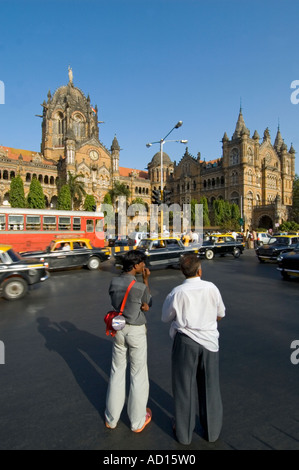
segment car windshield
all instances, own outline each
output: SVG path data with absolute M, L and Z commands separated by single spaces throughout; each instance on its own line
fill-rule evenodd
M 143 249 L 149 249 L 151 242 L 151 240 L 145 239 L 144 239 L 140 241 L 138 249 L 140 248 Z
M 13 262 L 16 262 L 22 259 L 20 254 L 16 252 L 12 249 L 9 249 L 7 252 L 7 253 Z
M 273 244 L 274 243 L 280 245 L 286 245 L 288 244 L 288 240 L 290 240 L 286 237 L 271 237 L 269 241 L 269 244 Z

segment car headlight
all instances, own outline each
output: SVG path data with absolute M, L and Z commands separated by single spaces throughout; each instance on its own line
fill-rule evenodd
M 282 254 L 281 256 L 280 254 L 277 258 L 277 261 L 281 261 L 283 258 Z

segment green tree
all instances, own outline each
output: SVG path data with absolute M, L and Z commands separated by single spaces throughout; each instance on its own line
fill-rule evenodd
M 221 199 L 219 200 L 214 200 L 213 203 L 213 208 L 214 224 L 218 226 L 220 226 L 223 224 L 224 218 L 224 207 L 223 200 Z
M 67 184 L 62 186 L 58 195 L 57 202 L 57 206 L 59 210 L 71 210 L 72 208 L 72 203 L 70 189 L 68 185 Z
M 203 205 L 203 226 L 205 227 L 209 227 L 210 225 L 209 211 L 207 198 L 204 196 L 203 195 L 200 199 L 199 203 Z
M 79 208 L 81 204 L 83 198 L 86 194 L 86 192 L 84 186 L 84 182 L 79 179 L 83 177 L 83 175 L 81 174 L 77 174 L 75 175 L 68 171 L 68 179 L 67 184 L 69 188 L 71 197 L 71 211 L 75 208 Z
M 24 187 L 22 178 L 20 176 L 16 176 L 18 177 L 12 178 L 10 187 L 9 196 L 10 203 L 11 207 L 18 208 L 25 208 L 26 206 L 26 200 L 24 192 Z
M 109 192 L 113 206 L 119 196 L 124 196 L 128 199 L 130 195 L 130 191 L 127 187 L 125 183 L 120 183 L 119 181 L 115 181 L 113 187 Z
M 87 211 L 93 211 L 93 206 L 96 206 L 96 202 L 94 196 L 92 195 L 87 194 L 84 203 L 84 210 Z
M 295 178 L 293 184 L 293 199 L 292 212 L 292 216 L 293 220 L 297 223 L 299 223 L 299 177 L 296 173 Z
M 44 209 L 45 207 L 45 196 L 44 196 L 41 184 L 37 179 L 38 178 L 33 178 L 30 185 L 29 192 L 27 198 L 27 207 L 29 208 Z

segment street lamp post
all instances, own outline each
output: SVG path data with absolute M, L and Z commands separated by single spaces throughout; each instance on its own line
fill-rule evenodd
M 183 122 L 182 121 L 178 121 L 178 122 L 168 133 L 164 138 L 154 142 L 148 143 L 147 142 L 146 147 L 150 147 L 154 144 L 159 143 L 160 145 L 160 159 L 161 161 L 160 166 L 161 164 L 160 173 L 160 182 L 161 186 L 160 191 L 160 199 L 163 204 L 163 147 L 166 142 L 177 142 L 185 144 L 188 143 L 188 140 L 166 140 L 168 136 L 172 133 L 173 130 L 178 128 L 182 126 Z M 161 210 L 161 216 L 160 233 L 162 237 L 163 231 L 163 210 Z

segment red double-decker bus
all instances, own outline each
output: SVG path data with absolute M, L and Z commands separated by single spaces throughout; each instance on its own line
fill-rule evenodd
M 104 248 L 104 215 L 100 212 L 53 210 L 23 209 L 19 208 L 6 208 L 0 207 L 0 243 L 12 245 L 15 250 L 20 252 L 23 251 L 44 250 L 53 239 L 69 237 L 76 238 L 80 237 L 89 239 L 94 247 Z

